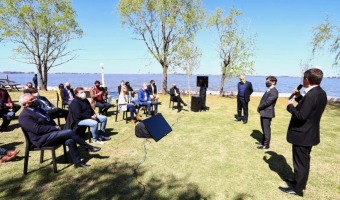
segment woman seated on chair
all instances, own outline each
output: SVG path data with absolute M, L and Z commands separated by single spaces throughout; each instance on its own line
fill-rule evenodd
M 134 115 L 136 115 L 136 119 L 139 121 L 143 120 L 142 119 L 140 115 L 138 113 L 136 109 L 134 104 L 131 101 L 132 96 L 128 94 L 130 94 L 127 90 L 126 86 L 124 84 L 121 89 L 121 91 L 118 100 L 118 106 L 121 112 L 122 111 L 128 111 L 130 112 L 130 116 L 132 124 L 135 125 L 136 125 L 136 121 Z

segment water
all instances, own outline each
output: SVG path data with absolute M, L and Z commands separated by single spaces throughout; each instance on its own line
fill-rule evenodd
M 149 83 L 150 80 L 155 80 L 158 89 L 162 89 L 162 74 L 105 74 L 105 84 L 108 88 L 111 94 L 115 96 L 117 95 L 117 88 L 121 80 L 129 81 L 131 86 L 136 90 L 140 88 L 143 82 Z M 101 81 L 101 74 L 49 74 L 48 79 L 48 87 L 56 87 L 61 83 L 70 82 L 73 88 L 80 86 L 86 88 L 92 87 L 95 81 L 97 80 Z M 301 77 L 291 77 L 283 76 L 278 78 L 277 88 L 280 93 L 289 93 L 301 83 Z M 326 92 L 328 96 L 335 97 L 340 97 L 340 78 L 324 78 L 321 84 L 321 86 Z M 254 92 L 263 92 L 266 90 L 265 83 L 266 76 L 247 76 L 247 81 L 252 82 Z M 172 87 L 172 82 L 176 82 L 178 87 L 182 90 L 188 90 L 186 75 L 168 75 L 168 88 Z M 33 74 L 8 74 L 8 79 L 24 85 L 28 82 L 32 82 Z M 209 75 L 209 83 L 208 91 L 219 91 L 221 75 Z M 226 80 L 224 86 L 224 91 L 237 91 L 236 85 L 239 80 L 236 77 L 231 80 Z M 196 76 L 191 76 L 191 91 L 198 91 L 199 89 L 196 85 Z M 6 74 L 0 74 L 0 78 L 6 78 Z

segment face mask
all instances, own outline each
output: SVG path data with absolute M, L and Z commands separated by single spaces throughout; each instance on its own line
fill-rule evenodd
M 32 94 L 33 96 L 38 97 L 40 96 L 39 93 L 36 93 Z
M 67 89 L 70 89 L 70 86 L 66 86 Z
M 37 108 L 39 106 L 39 102 L 36 100 L 35 100 L 31 102 L 28 102 L 28 107 L 33 108 Z
M 245 83 L 246 81 L 247 80 L 242 80 L 239 82 Z
M 266 87 L 271 87 L 272 85 L 272 83 L 268 82 L 264 83 L 266 84 Z
M 82 93 L 78 96 L 82 99 L 85 99 L 86 98 L 86 94 L 84 93 Z

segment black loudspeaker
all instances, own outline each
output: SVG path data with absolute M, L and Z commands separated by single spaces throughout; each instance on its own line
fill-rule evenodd
M 172 131 L 172 129 L 165 119 L 162 115 L 163 114 L 158 114 L 154 116 L 146 119 L 144 120 L 135 127 L 135 133 L 137 137 L 148 138 L 150 138 L 150 135 L 156 142 Z
M 191 99 L 191 111 L 195 112 L 199 112 L 201 109 L 202 103 L 201 105 L 202 101 L 202 98 L 199 96 L 192 96 Z

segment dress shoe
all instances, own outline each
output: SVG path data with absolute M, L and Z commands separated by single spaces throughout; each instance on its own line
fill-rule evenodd
M 101 148 L 99 147 L 97 147 L 89 145 L 89 147 L 87 147 L 87 150 L 90 152 L 97 152 L 101 150 Z
M 138 114 L 136 114 L 136 118 L 138 121 L 142 121 L 143 120 L 141 116 Z
M 260 145 L 262 146 L 258 146 L 257 149 L 269 149 L 269 147 L 264 145 Z
M 244 119 L 243 124 L 247 124 L 247 120 L 245 120 Z
M 87 164 L 86 164 L 79 162 L 81 163 L 78 163 L 74 164 L 74 167 L 77 168 L 86 168 L 92 166 Z
M 187 106 L 186 102 L 185 104 L 184 102 L 184 106 Z
M 290 194 L 297 195 L 303 197 L 303 192 L 301 191 L 297 192 L 293 190 L 294 189 L 290 187 L 284 188 L 286 187 L 281 187 L 280 185 L 279 189 L 284 192 Z
M 255 144 L 262 145 L 264 144 L 261 142 L 257 142 L 259 141 L 255 142 Z

